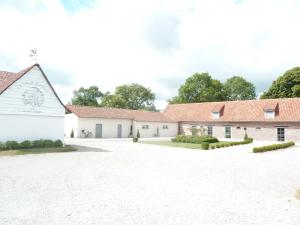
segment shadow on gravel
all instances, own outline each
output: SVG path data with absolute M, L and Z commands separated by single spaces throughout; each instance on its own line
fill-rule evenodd
M 77 149 L 77 152 L 112 152 L 110 151 L 98 148 L 89 147 L 77 145 L 73 145 L 71 146 Z

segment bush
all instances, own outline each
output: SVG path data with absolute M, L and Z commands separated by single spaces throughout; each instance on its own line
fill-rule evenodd
M 133 138 L 133 142 L 138 142 L 138 138 Z
M 31 148 L 32 148 L 32 142 L 28 140 L 26 140 L 20 143 L 20 148 L 26 149 Z
M 205 142 L 201 142 L 203 143 L 201 145 L 203 150 L 208 150 L 209 148 L 209 143 Z
M 214 147 L 218 148 L 222 147 L 218 144 Z
M 270 145 L 259 147 L 253 148 L 253 152 L 255 153 L 259 153 L 263 152 L 276 150 L 281 149 L 287 148 L 296 144 L 293 142 L 285 142 L 287 143 L 277 144 Z
M 54 147 L 62 147 L 63 146 L 63 142 L 60 140 L 56 140 L 54 143 Z
M 4 143 L 0 142 L 0 151 L 5 150 L 6 150 L 6 145 Z
M 140 133 L 138 129 L 137 131 L 137 137 L 139 140 L 140 137 Z
M 170 141 L 175 142 L 189 143 L 200 144 L 204 142 L 210 143 L 214 143 L 218 142 L 218 139 L 214 137 L 210 136 L 189 136 L 181 135 L 177 135 L 176 138 L 174 138 Z
M 215 146 L 213 145 L 212 144 L 211 149 L 215 149 Z
M 7 141 L 5 144 L 6 149 L 10 150 L 13 149 L 19 149 L 20 148 L 20 144 L 19 146 L 18 142 L 14 141 Z
M 74 138 L 74 130 L 72 129 L 70 134 L 70 138 Z
M 248 138 L 247 132 L 246 134 L 245 132 L 244 140 L 247 140 Z

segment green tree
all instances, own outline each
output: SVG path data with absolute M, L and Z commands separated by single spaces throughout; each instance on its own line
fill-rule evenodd
M 285 72 L 285 73 L 272 83 L 271 87 L 261 96 L 262 99 L 277 98 L 283 98 L 300 97 L 300 67 L 296 67 L 292 69 Z
M 71 99 L 71 103 L 74 105 L 93 106 L 99 106 L 99 103 L 100 99 L 103 95 L 103 94 L 99 89 L 97 86 L 92 86 L 88 88 L 86 88 L 82 87 L 77 90 L 74 90 L 73 93 L 73 98 Z
M 197 73 L 186 79 L 185 84 L 180 87 L 178 92 L 178 96 L 175 97 L 168 101 L 171 103 L 186 103 L 203 102 L 222 101 L 227 99 L 227 95 L 224 89 L 224 87 L 222 83 L 218 80 L 212 79 L 212 77 L 207 73 Z
M 124 85 L 118 86 L 113 94 L 108 93 L 103 96 L 102 100 L 101 105 L 109 107 L 111 107 L 129 109 L 140 109 L 152 111 L 155 111 L 154 101 L 155 99 L 155 95 L 150 89 L 143 86 L 142 85 L 133 83 L 133 84 L 128 85 Z
M 254 99 L 256 98 L 256 94 L 255 87 L 252 83 L 239 76 L 234 76 L 230 78 L 226 80 L 226 81 L 224 84 L 225 91 L 226 91 L 228 96 L 228 100 L 232 101 L 237 100 L 245 100 Z

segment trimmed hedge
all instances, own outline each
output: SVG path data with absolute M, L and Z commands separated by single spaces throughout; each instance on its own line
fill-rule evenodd
M 235 142 L 231 142 L 219 144 L 212 145 L 211 148 L 211 149 L 220 148 L 228 147 L 238 145 L 249 144 L 253 142 L 253 139 L 251 138 L 249 138 L 243 141 Z
M 201 142 L 203 143 L 201 145 L 203 150 L 208 150 L 209 148 L 209 143 L 205 142 Z
M 289 142 L 288 142 L 280 144 L 276 144 L 270 145 L 259 147 L 253 148 L 253 152 L 256 153 L 260 153 L 270 151 L 282 149 L 290 147 L 294 145 L 295 145 L 295 143 L 291 141 Z
M 6 141 L 5 143 L 1 143 L 0 141 L 0 151 L 3 150 L 10 150 L 15 149 L 13 150 L 20 149 L 39 148 L 59 147 L 61 147 L 63 146 L 63 142 L 60 140 L 52 141 L 54 140 L 46 140 L 40 139 L 42 140 L 38 140 L 32 141 L 26 140 L 19 143 L 15 141 Z
M 210 143 L 214 143 L 219 142 L 217 138 L 210 136 L 191 136 L 181 135 L 177 135 L 176 137 L 171 139 L 172 142 L 190 143 L 198 144 L 202 144 L 203 142 Z

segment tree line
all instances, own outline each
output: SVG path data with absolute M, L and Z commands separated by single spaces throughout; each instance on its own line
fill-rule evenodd
M 209 73 L 196 73 L 186 79 L 185 83 L 178 88 L 178 95 L 168 100 L 170 104 L 205 102 L 224 101 L 247 100 L 256 99 L 257 95 L 255 85 L 244 78 L 240 76 L 234 76 L 228 79 L 223 83 L 217 79 L 213 79 Z M 81 87 L 77 90 L 74 90 L 71 102 L 73 105 L 96 106 L 102 107 L 100 106 L 128 109 L 138 109 L 152 111 L 156 111 L 154 103 L 155 99 L 155 95 L 150 88 L 147 88 L 139 84 L 134 83 L 127 85 L 121 85 L 117 87 L 113 93 L 108 92 L 104 93 L 96 86 L 92 86 L 88 88 Z M 296 67 L 287 71 L 276 79 L 272 84 L 260 97 L 261 99 L 280 98 L 300 97 L 300 67 Z

